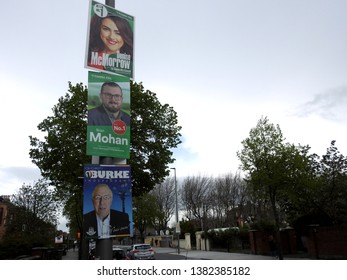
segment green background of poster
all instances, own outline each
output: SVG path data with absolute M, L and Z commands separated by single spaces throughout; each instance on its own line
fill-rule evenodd
M 130 15 L 115 9 L 115 8 L 106 5 L 95 1 L 90 1 L 90 7 L 88 19 L 87 36 L 85 55 L 85 61 L 84 65 L 85 67 L 96 71 L 100 71 L 108 73 L 113 73 L 113 74 L 126 76 L 130 78 L 134 78 L 134 21 L 134 17 Z M 89 49 L 91 26 L 90 26 L 92 18 L 95 14 L 94 8 L 95 6 L 102 7 L 107 15 L 112 15 L 117 16 L 124 19 L 128 22 L 129 26 L 132 31 L 132 56 L 130 60 L 130 69 L 114 65 L 115 66 L 107 65 L 109 66 L 92 65 L 88 63 L 91 50 Z M 110 59 L 117 58 L 117 54 L 110 54 L 109 57 Z
M 101 156 L 128 159 L 130 158 L 130 126 L 128 126 L 124 134 L 119 135 L 114 132 L 111 125 L 109 126 L 87 125 L 87 148 L 86 155 Z M 115 82 L 122 88 L 123 96 L 123 101 L 122 110 L 130 115 L 130 79 L 127 77 L 103 73 L 93 72 L 89 71 L 88 76 L 88 110 L 100 105 L 101 104 L 99 96 L 101 87 L 104 82 Z M 107 139 L 111 139 L 125 144 L 118 144 L 108 143 Z M 99 140 L 104 140 L 102 141 L 92 141 L 92 134 Z

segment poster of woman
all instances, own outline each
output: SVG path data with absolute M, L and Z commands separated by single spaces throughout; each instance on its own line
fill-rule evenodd
M 92 0 L 90 3 L 90 10 L 88 24 L 85 64 L 85 67 L 91 69 L 104 72 L 126 76 L 133 79 L 133 65 L 134 61 L 133 57 L 134 25 L 134 17 L 119 11 L 113 8 Z

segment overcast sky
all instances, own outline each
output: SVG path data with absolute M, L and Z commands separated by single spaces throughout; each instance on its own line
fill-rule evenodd
M 242 148 L 241 141 L 246 138 L 262 116 L 267 116 L 272 123 L 279 125 L 288 142 L 311 145 L 313 152 L 323 155 L 333 139 L 341 153 L 347 156 L 347 54 L 347 1 L 343 0 L 218 0 L 214 1 L 198 0 L 145 0 L 116 0 L 116 9 L 135 17 L 135 82 L 142 82 L 145 88 L 156 93 L 161 103 L 168 103 L 176 110 L 182 130 L 182 144 L 175 152 L 177 176 L 197 175 L 218 175 L 237 171 L 239 163 L 235 153 Z M 89 0 L 35 1 L 3 1 L 1 6 L 0 29 L 1 43 L 0 62 L 0 91 L 2 104 L 0 114 L 2 132 L 0 150 L 0 194 L 12 194 L 24 183 L 31 183 L 40 178 L 39 171 L 29 158 L 29 135 L 43 138 L 36 125 L 52 113 L 52 108 L 67 91 L 69 82 L 87 84 L 88 71 L 84 66 Z

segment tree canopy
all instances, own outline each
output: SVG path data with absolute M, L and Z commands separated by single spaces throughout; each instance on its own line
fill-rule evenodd
M 2 244 L 5 247 L 1 247 L 2 255 L 8 258 L 17 257 L 15 256 L 22 255 L 31 254 L 31 248 L 37 246 L 51 246 L 54 244 L 55 230 L 61 209 L 60 203 L 56 201 L 54 191 L 44 179 L 42 179 L 32 184 L 23 184 L 17 193 L 11 196 L 11 201 L 8 212 L 10 217 L 7 224 L 4 238 Z
M 181 128 L 178 124 L 177 114 L 169 104 L 161 104 L 158 99 L 155 93 L 144 89 L 143 84 L 131 83 L 131 135 L 130 158 L 129 162 L 133 171 L 133 195 L 137 196 L 147 192 L 154 188 L 155 185 L 162 182 L 169 174 L 170 170 L 168 165 L 174 162 L 173 153 L 172 149 L 177 147 L 181 143 L 180 136 L 180 132 Z
M 284 213 L 285 203 L 292 189 L 295 189 L 296 184 L 298 177 L 305 173 L 301 171 L 306 167 L 301 163 L 305 162 L 304 155 L 299 147 L 285 143 L 285 139 L 279 126 L 270 123 L 267 117 L 262 117 L 258 122 L 256 127 L 251 129 L 249 137 L 242 141 L 243 149 L 237 154 L 241 162 L 242 169 L 247 172 L 247 180 L 252 188 L 255 195 L 259 198 L 269 202 L 273 216 L 273 220 L 276 227 L 278 238 L 279 239 L 279 231 L 284 219 L 280 216 Z M 279 257 L 283 259 L 281 248 L 279 248 Z
M 144 243 L 144 234 L 147 228 L 156 228 L 156 221 L 164 219 L 164 213 L 160 211 L 156 197 L 151 194 L 147 193 L 139 197 L 135 197 L 133 200 L 133 215 L 134 227 L 139 230 L 141 237 L 143 240 Z
M 33 136 L 29 136 L 31 147 L 29 153 L 32 162 L 38 166 L 41 171 L 42 176 L 50 181 L 52 185 L 56 187 L 57 193 L 60 199 L 66 202 L 65 214 L 81 226 L 81 219 L 73 216 L 78 213 L 82 206 L 83 165 L 91 162 L 91 157 L 86 155 L 87 107 L 87 88 L 81 83 L 75 85 L 69 84 L 69 88 L 64 97 L 59 98 L 58 102 L 53 108 L 53 115 L 46 118 L 38 125 L 38 129 L 45 134 L 43 141 Z M 133 182 L 132 191 L 134 196 L 138 196 L 148 192 L 157 184 L 163 181 L 169 173 L 169 164 L 174 162 L 172 149 L 177 147 L 181 143 L 177 115 L 173 108 L 167 104 L 161 104 L 155 93 L 144 89 L 141 83 L 131 82 L 131 132 L 130 159 L 127 163 L 131 165 Z
M 11 203 L 18 208 L 25 209 L 25 214 L 31 214 L 29 215 L 35 219 L 32 222 L 29 217 L 30 216 L 24 217 L 23 221 L 27 226 L 29 228 L 35 229 L 35 220 L 52 224 L 56 225 L 61 209 L 61 203 L 57 202 L 55 198 L 54 191 L 44 179 L 40 179 L 32 185 L 28 184 L 23 184 L 19 191 L 11 197 Z

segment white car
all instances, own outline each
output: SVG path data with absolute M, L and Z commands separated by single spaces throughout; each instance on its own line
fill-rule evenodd
M 150 259 L 154 260 L 155 258 L 155 252 L 152 247 L 148 244 L 134 244 L 129 248 L 127 250 L 127 255 L 129 259 L 136 260 L 150 260 Z

